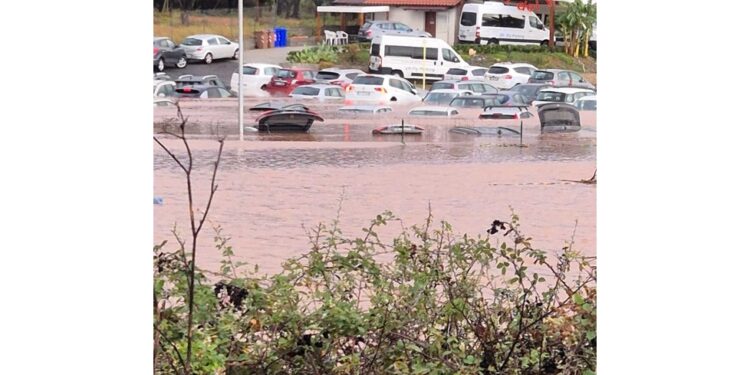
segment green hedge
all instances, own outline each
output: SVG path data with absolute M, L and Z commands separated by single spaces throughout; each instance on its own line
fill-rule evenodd
M 456 51 L 463 54 L 468 52 L 470 49 L 474 49 L 479 54 L 492 54 L 516 52 L 533 52 L 537 53 L 542 52 L 564 52 L 563 47 L 555 47 L 551 48 L 547 46 L 533 45 L 505 45 L 489 44 L 485 45 L 467 44 L 457 44 L 454 48 Z

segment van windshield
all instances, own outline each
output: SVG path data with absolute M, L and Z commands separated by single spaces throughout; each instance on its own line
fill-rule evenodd
M 477 14 L 472 12 L 464 12 L 462 15 L 460 23 L 463 26 L 475 26 L 476 24 L 477 18 Z

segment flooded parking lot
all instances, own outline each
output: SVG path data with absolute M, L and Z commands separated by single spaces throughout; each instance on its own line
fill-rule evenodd
M 344 236 L 357 236 L 377 214 L 389 209 L 408 226 L 423 223 L 430 210 L 436 219 L 450 221 L 456 233 L 483 234 L 493 219 L 507 219 L 511 206 L 521 218 L 523 231 L 534 238 L 536 245 L 549 250 L 559 249 L 576 232 L 576 247 L 586 254 L 595 255 L 595 186 L 565 181 L 589 178 L 595 170 L 596 140 L 595 112 L 581 112 L 583 127 L 579 132 L 562 134 L 541 134 L 537 118 L 524 119 L 523 140 L 515 134 L 476 136 L 450 133 L 450 129 L 457 126 L 505 127 L 520 131 L 520 120 L 479 120 L 475 111 L 463 111 L 459 117 L 448 119 L 406 117 L 407 108 L 399 107 L 387 115 L 354 115 L 335 112 L 343 103 L 325 104 L 311 101 L 310 108 L 327 120 L 314 124 L 308 133 L 286 134 L 246 132 L 244 142 L 238 142 L 236 102 L 230 100 L 182 101 L 182 111 L 190 118 L 187 128 L 196 168 L 194 179 L 198 202 L 205 202 L 209 191 L 211 163 L 215 160 L 219 135 L 227 139 L 217 179 L 219 189 L 209 217 L 230 236 L 237 260 L 259 265 L 267 272 L 278 271 L 283 259 L 305 252 L 308 248 L 307 230 L 322 222 L 329 223 L 338 216 Z M 164 198 L 164 205 L 154 206 L 154 241 L 173 240 L 170 231 L 175 225 L 185 237 L 189 232 L 185 179 L 183 173 L 156 144 L 154 150 L 154 194 Z M 370 133 L 376 127 L 400 122 L 402 118 L 408 123 L 423 126 L 426 132 L 419 136 L 405 136 L 403 144 L 399 135 L 375 136 Z M 218 270 L 219 254 L 212 245 L 212 233 L 209 227 L 200 241 L 199 267 Z M 154 132 L 159 133 L 163 122 L 175 117 L 175 107 L 156 107 L 154 111 Z M 170 148 L 185 156 L 181 143 L 156 135 Z M 387 239 L 402 229 L 395 224 L 382 231 L 381 238 Z M 252 125 L 257 113 L 245 113 L 245 125 Z M 248 100 L 244 106 L 248 108 L 264 100 Z

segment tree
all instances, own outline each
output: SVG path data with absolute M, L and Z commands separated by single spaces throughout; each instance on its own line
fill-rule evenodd
M 597 16 L 597 9 L 596 4 L 592 3 L 592 0 L 589 0 L 587 4 L 584 5 L 584 22 L 586 26 L 586 30 L 584 35 L 583 46 L 583 56 L 588 58 L 589 54 L 589 40 L 594 26 L 596 22 Z

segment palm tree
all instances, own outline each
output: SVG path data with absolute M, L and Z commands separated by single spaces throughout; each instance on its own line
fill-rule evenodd
M 592 4 L 592 0 L 589 0 L 587 4 L 585 4 L 584 9 L 584 22 L 586 26 L 586 31 L 584 35 L 583 46 L 583 56 L 588 58 L 589 54 L 589 41 L 593 28 L 596 23 L 597 13 L 597 9 L 596 4 Z

